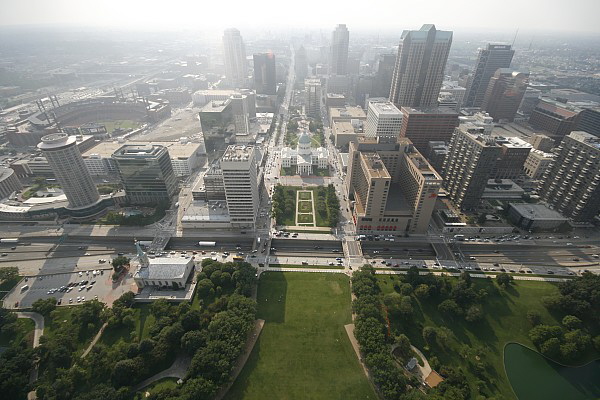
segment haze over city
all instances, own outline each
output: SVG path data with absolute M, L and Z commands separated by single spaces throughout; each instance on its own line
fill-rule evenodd
M 281 1 L 0 1 L 0 398 L 10 400 L 262 400 L 266 399 L 413 400 L 566 400 L 600 398 L 600 157 L 600 2 L 591 0 L 373 2 Z

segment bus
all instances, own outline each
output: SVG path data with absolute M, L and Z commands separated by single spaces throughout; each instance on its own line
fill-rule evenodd
M 216 242 L 214 241 L 201 241 L 196 245 L 199 247 L 214 247 L 216 246 Z

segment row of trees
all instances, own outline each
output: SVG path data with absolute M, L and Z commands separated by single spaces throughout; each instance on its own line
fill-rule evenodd
M 111 309 L 96 301 L 87 302 L 72 310 L 71 322 L 60 325 L 57 331 L 45 339 L 40 347 L 41 373 L 37 393 L 39 399 L 63 400 L 111 399 L 130 400 L 134 397 L 131 387 L 158 372 L 169 367 L 178 355 L 186 355 L 193 360 L 184 383 L 176 388 L 154 391 L 152 399 L 186 399 L 209 398 L 228 380 L 235 361 L 244 346 L 247 334 L 252 327 L 256 312 L 256 302 L 248 297 L 256 282 L 256 269 L 246 263 L 220 263 L 205 259 L 199 280 L 207 280 L 212 284 L 219 283 L 221 289 L 195 293 L 199 297 L 200 309 L 192 309 L 190 303 L 172 304 L 164 300 L 157 300 L 150 305 L 149 314 L 155 319 L 146 337 L 140 339 L 140 332 L 136 330 L 136 317 L 140 318 L 140 310 L 135 309 L 133 292 L 126 293 L 115 301 Z M 104 334 L 113 337 L 123 331 L 131 333 L 110 346 L 98 342 L 84 360 L 76 357 L 77 343 L 87 342 L 103 322 L 109 324 Z M 50 311 L 50 317 L 55 318 L 56 311 Z
M 390 352 L 392 340 L 387 334 L 387 327 L 381 311 L 380 293 L 375 274 L 375 270 L 371 267 L 366 265 L 352 275 L 352 289 L 356 298 L 353 302 L 353 311 L 356 315 L 355 320 L 355 335 L 365 359 L 365 363 L 371 373 L 374 382 L 382 396 L 386 399 L 397 399 L 405 393 L 408 381 L 396 364 Z
M 275 186 L 272 198 L 272 212 L 277 224 L 280 225 L 285 225 L 284 221 L 286 217 L 289 217 L 295 213 L 295 191 L 290 188 L 286 188 L 279 184 Z
M 325 220 L 327 225 L 334 228 L 339 222 L 340 208 L 340 203 L 335 191 L 335 187 L 331 183 L 326 187 L 317 187 L 315 199 L 315 211 L 320 214 L 321 218 Z

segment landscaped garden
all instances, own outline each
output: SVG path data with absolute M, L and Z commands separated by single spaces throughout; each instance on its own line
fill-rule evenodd
M 485 279 L 472 279 L 468 273 L 463 273 L 460 278 L 421 276 L 416 269 L 411 269 L 406 276 L 377 276 L 378 287 L 369 291 L 369 297 L 362 296 L 360 309 L 369 310 L 363 303 L 367 301 L 384 306 L 384 311 L 381 315 L 374 310 L 357 318 L 357 337 L 368 355 L 375 336 L 388 346 L 395 343 L 405 348 L 406 357 L 411 357 L 410 343 L 423 352 L 429 363 L 445 380 L 429 393 L 448 398 L 516 398 L 505 371 L 505 345 L 513 341 L 533 348 L 537 347 L 542 353 L 556 357 L 559 362 L 578 366 L 598 357 L 600 346 L 597 315 L 593 315 L 592 310 L 598 309 L 598 278 L 589 274 L 572 282 L 558 285 L 552 283 L 535 281 L 512 281 L 503 274 L 496 281 Z M 535 374 L 525 375 L 526 368 L 518 367 L 515 373 L 523 382 L 524 376 L 531 376 L 528 386 L 534 381 L 553 380 L 558 373 L 546 374 L 544 378 Z M 382 387 L 402 387 L 395 378 L 382 379 Z M 588 383 L 582 393 L 595 393 L 598 397 L 598 385 Z M 572 393 L 568 389 L 562 392 L 558 390 L 555 397 L 536 397 L 562 399 L 558 393 Z M 509 356 L 507 371 L 517 364 Z M 375 326 L 379 326 L 386 334 L 376 333 Z M 372 328 L 365 328 L 367 321 L 374 324 Z M 589 377 L 596 370 L 592 369 L 586 371 Z M 355 290 L 363 290 L 360 285 L 354 285 Z M 528 365 L 536 362 L 520 360 Z M 391 399 L 398 393 L 391 390 Z
M 335 227 L 339 220 L 339 200 L 336 195 L 333 185 L 322 187 L 310 186 L 302 188 L 298 187 L 277 185 L 274 190 L 273 199 L 273 215 L 276 219 L 278 225 L 284 225 L 291 227 L 296 225 L 296 208 L 297 196 L 300 201 L 298 205 L 299 211 L 297 218 L 298 224 L 310 224 L 314 222 L 317 227 Z M 314 216 L 312 213 L 311 199 L 314 204 Z M 311 214 L 300 214 L 300 213 L 310 213 Z
M 262 332 L 246 365 L 225 399 L 261 399 L 373 399 L 377 398 L 358 362 L 344 328 L 345 324 L 351 323 L 351 313 L 348 277 L 336 274 L 318 274 L 266 272 L 261 275 L 258 291 L 258 317 L 266 321 Z

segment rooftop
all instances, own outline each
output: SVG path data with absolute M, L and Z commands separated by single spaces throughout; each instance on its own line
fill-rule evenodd
M 108 158 L 120 148 L 125 145 L 132 146 L 141 146 L 156 145 L 166 147 L 169 153 L 171 159 L 187 159 L 197 152 L 199 147 L 202 145 L 199 143 L 189 142 L 185 143 L 177 141 L 178 142 L 140 142 L 130 141 L 123 143 L 116 141 L 111 142 L 101 142 L 92 148 L 86 151 L 81 155 L 85 158 L 89 158 L 96 155 L 102 158 Z
M 347 118 L 348 119 L 366 119 L 366 113 L 361 107 L 357 106 L 347 106 L 345 107 L 341 107 L 337 108 L 335 107 L 330 109 L 329 114 L 331 119 Z
M 510 206 L 516 210 L 521 215 L 530 219 L 541 220 L 568 220 L 556 211 L 550 209 L 546 206 L 542 204 L 516 203 L 510 203 Z
M 430 107 L 422 108 L 403 107 L 401 108 L 402 112 L 411 115 L 440 115 L 457 116 L 458 118 L 458 113 L 451 109 L 447 108 Z
M 215 100 L 209 101 L 206 105 L 201 108 L 200 113 L 219 113 L 226 109 L 232 101 L 229 99 L 226 100 Z
M 399 109 L 391 102 L 387 101 L 388 102 L 373 102 L 369 103 L 369 109 L 374 111 L 378 115 L 396 115 L 400 116 L 402 115 Z
M 249 161 L 250 157 L 254 155 L 254 146 L 238 145 L 229 145 L 226 150 L 221 159 L 223 161 Z
M 163 146 L 152 144 L 122 144 L 112 155 L 119 158 L 151 158 L 158 157 L 160 153 L 164 148 Z

